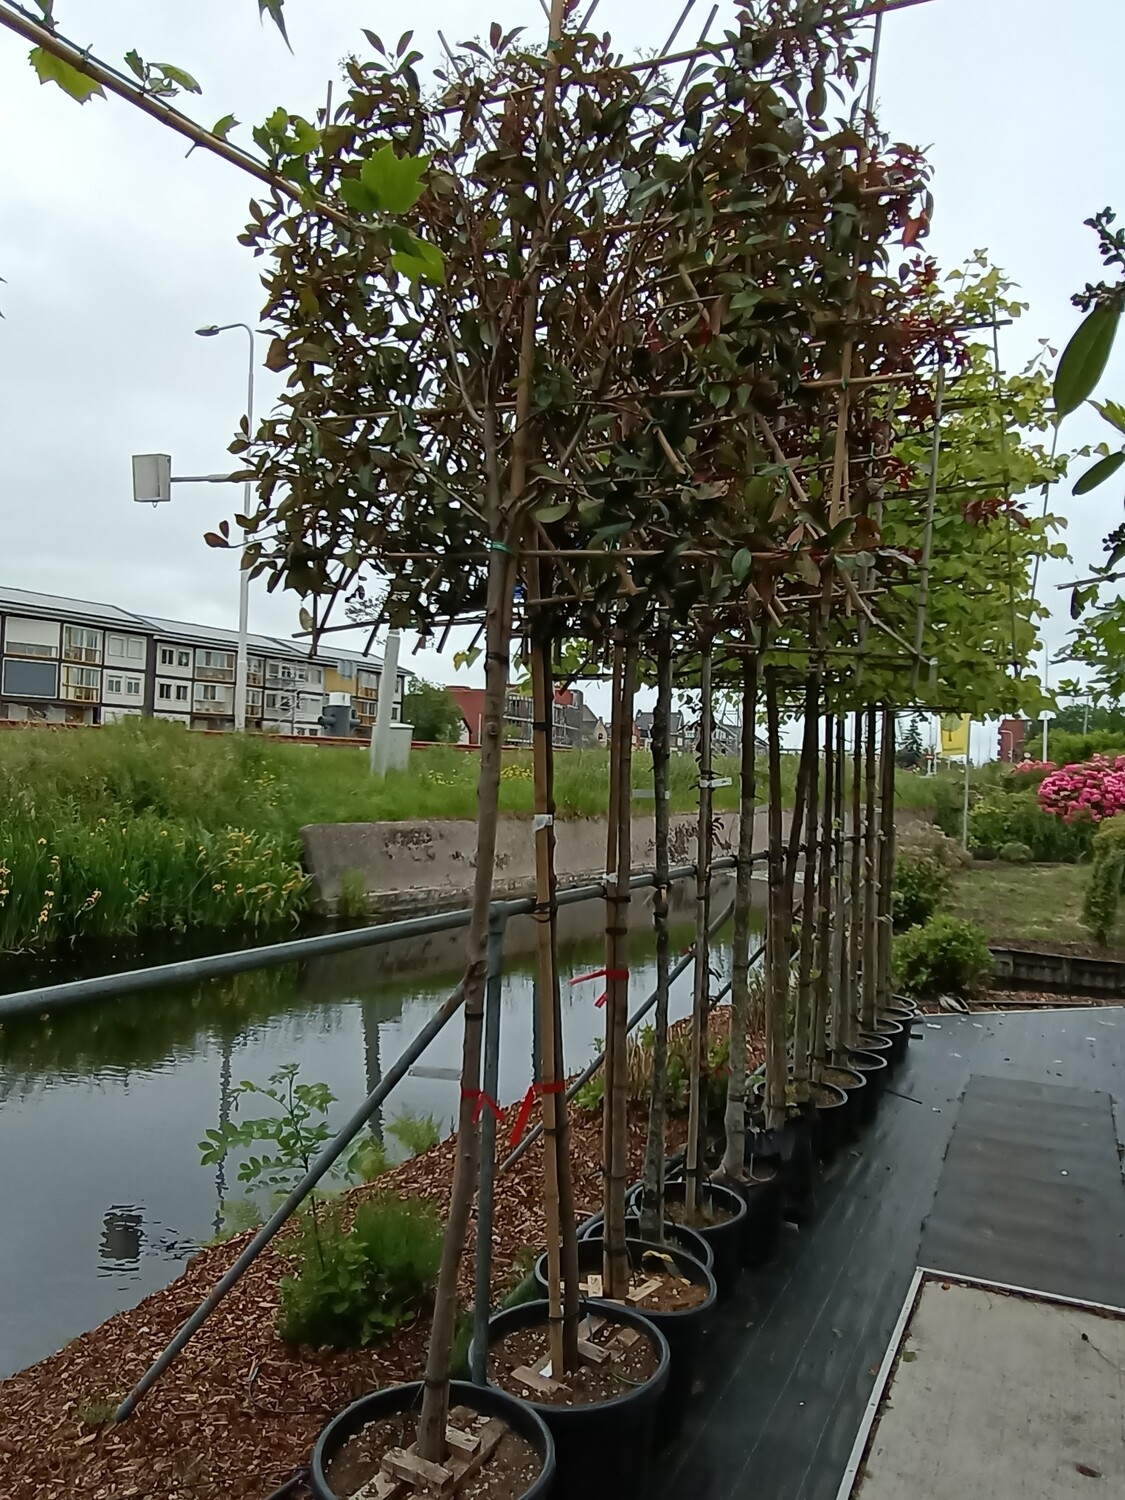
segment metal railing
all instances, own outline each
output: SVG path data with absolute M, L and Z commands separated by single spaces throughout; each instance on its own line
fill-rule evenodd
M 405 938 L 468 927 L 471 915 L 468 909 L 417 916 L 375 926 L 315 936 L 21 991 L 0 997 L 0 1021 L 21 1015 L 39 1014 L 92 1001 L 290 963 L 316 956 L 390 944 Z M 186 1320 L 118 1407 L 114 1420 L 125 1420 L 252 1264 L 331 1169 L 461 1007 L 464 996 L 463 982 L 448 996 L 314 1161 L 277 1210 L 257 1231 L 203 1301 Z M 504 939 L 508 920 L 535 912 L 535 900 L 529 897 L 492 902 L 486 963 L 484 1089 L 494 1098 L 497 1088 Z M 487 1281 L 491 1252 L 492 1171 L 482 1178 L 479 1209 L 477 1284 L 484 1287 L 477 1316 L 488 1315 Z M 559 890 L 556 903 L 562 908 L 606 897 L 603 879 Z M 482 1120 L 482 1159 L 494 1164 L 495 1120 L 487 1109 Z M 502 1171 L 511 1166 L 542 1133 L 537 1125 L 495 1170 Z M 601 1068 L 600 1054 L 567 1089 L 569 1099 Z M 656 887 L 655 871 L 644 871 L 630 878 L 631 891 Z M 696 878 L 695 864 L 676 866 L 669 871 L 669 883 Z M 633 1030 L 656 1003 L 655 991 L 628 1019 Z M 680 976 L 694 961 L 694 949 L 673 965 L 669 982 Z M 736 859 L 724 855 L 711 863 L 713 873 L 734 871 Z M 730 905 L 712 922 L 711 935 L 718 931 L 730 915 Z

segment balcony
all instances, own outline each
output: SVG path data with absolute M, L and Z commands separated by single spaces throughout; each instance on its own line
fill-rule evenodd
M 101 664 L 102 656 L 101 647 L 65 645 L 63 652 L 63 661 L 73 663 Z
M 233 707 L 229 700 L 223 699 L 204 699 L 198 698 L 193 701 L 192 713 L 199 716 L 230 717 L 233 713 Z
M 195 670 L 195 675 L 199 680 L 229 683 L 233 683 L 235 679 L 235 667 L 197 666 Z
M 65 701 L 85 703 L 95 703 L 99 701 L 99 692 L 97 688 L 92 686 L 72 686 L 64 684 L 62 688 L 61 696 Z

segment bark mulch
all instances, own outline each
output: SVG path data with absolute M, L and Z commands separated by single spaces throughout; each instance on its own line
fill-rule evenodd
M 316 1435 L 336 1412 L 365 1392 L 422 1376 L 429 1320 L 398 1329 L 392 1341 L 371 1350 L 340 1352 L 287 1347 L 273 1331 L 279 1283 L 289 1266 L 285 1256 L 269 1246 L 126 1423 L 115 1427 L 105 1419 L 249 1240 L 248 1233 L 194 1255 L 180 1279 L 68 1344 L 62 1350 L 0 1384 L 0 1492 L 5 1500 L 195 1500 L 216 1495 L 228 1500 L 262 1500 L 309 1458 Z M 494 1297 L 518 1281 L 544 1243 L 541 1144 L 536 1144 L 498 1181 L 495 1208 Z M 456 1147 L 452 1138 L 354 1193 L 426 1197 L 446 1216 Z M 572 1109 L 570 1116 L 575 1207 L 582 1218 L 601 1207 L 601 1113 Z M 642 1170 L 646 1126 L 644 1109 L 636 1108 L 628 1126 L 632 1176 Z M 463 1304 L 472 1300 L 473 1232 L 460 1271 Z M 669 1126 L 669 1150 L 682 1143 L 685 1124 L 674 1117 Z M 513 1105 L 498 1128 L 498 1141 L 505 1144 L 517 1109 Z M 722 1007 L 712 1016 L 716 1033 L 727 1026 Z M 760 1039 L 747 1048 L 756 1063 L 761 1054 Z

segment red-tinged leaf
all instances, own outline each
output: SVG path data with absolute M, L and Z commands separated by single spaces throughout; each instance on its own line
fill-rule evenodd
M 221 549 L 227 547 L 227 542 L 222 536 L 215 532 L 208 532 L 204 534 L 204 541 L 209 547 Z
M 913 246 L 917 241 L 928 233 L 929 225 L 928 217 L 924 214 L 908 220 L 903 230 L 902 245 L 906 247 Z
M 490 29 L 490 44 L 495 52 L 500 46 L 503 34 L 501 25 L 497 22 L 492 22 Z

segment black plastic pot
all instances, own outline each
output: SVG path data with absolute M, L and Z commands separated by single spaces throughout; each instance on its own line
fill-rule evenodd
M 918 1021 L 921 1017 L 920 1007 L 911 997 L 903 995 L 894 995 L 888 1003 L 887 1009 L 894 1019 L 901 1021 L 909 1030 L 909 1024 Z
M 351 1437 L 373 1422 L 391 1418 L 409 1410 L 421 1410 L 423 1388 L 421 1381 L 366 1394 L 341 1412 L 323 1429 L 314 1447 L 310 1466 L 309 1485 L 315 1500 L 342 1500 L 328 1483 L 325 1469 Z M 524 1493 L 524 1500 L 546 1500 L 556 1492 L 556 1445 L 549 1427 L 534 1408 L 502 1390 L 455 1381 L 451 1383 L 450 1406 L 463 1405 L 483 1415 L 503 1419 L 512 1430 L 531 1444 L 541 1458 L 540 1475 Z
M 693 1386 L 698 1353 L 712 1321 L 718 1296 L 714 1275 L 692 1257 L 673 1247 L 664 1247 L 640 1240 L 626 1240 L 631 1265 L 639 1269 L 645 1250 L 671 1256 L 678 1271 L 694 1283 L 706 1287 L 707 1297 L 695 1308 L 667 1312 L 645 1311 L 643 1316 L 667 1338 L 671 1359 L 671 1368 L 667 1387 L 660 1403 L 661 1432 L 666 1433 L 678 1425 Z M 600 1237 L 589 1237 L 578 1242 L 579 1270 L 584 1273 L 601 1272 L 604 1244 Z M 536 1262 L 533 1273 L 538 1284 L 546 1291 L 546 1258 L 544 1254 Z M 559 1495 L 570 1494 L 563 1486 Z
M 714 1257 L 710 1244 L 702 1234 L 689 1227 L 666 1220 L 663 1226 L 664 1238 L 669 1244 L 674 1245 L 697 1260 L 708 1270 L 713 1270 Z M 579 1238 L 602 1237 L 604 1214 L 597 1213 L 580 1226 Z M 639 1214 L 630 1210 L 626 1216 L 625 1226 L 627 1238 L 641 1239 L 640 1219 Z
M 857 1049 L 870 1052 L 885 1057 L 887 1065 L 889 1071 L 893 1069 L 894 1061 L 892 1057 L 892 1041 L 890 1036 L 876 1031 L 860 1031 L 855 1045 Z
M 757 1160 L 776 1166 L 782 1179 L 784 1217 L 801 1224 L 815 1212 L 815 1188 L 817 1179 L 816 1118 L 814 1110 L 790 1115 L 783 1126 L 777 1130 L 756 1129 L 748 1142 L 748 1154 L 751 1150 Z M 754 1096 L 757 1113 L 761 1113 L 762 1097 L 760 1084 L 755 1086 Z
M 603 1403 L 565 1406 L 529 1401 L 524 1403 L 548 1429 L 554 1441 L 556 1465 L 555 1494 L 560 1498 L 581 1494 L 584 1500 L 631 1500 L 646 1493 L 650 1483 L 649 1462 L 654 1449 L 660 1412 L 668 1390 L 672 1367 L 669 1342 L 647 1317 L 618 1303 L 584 1298 L 581 1310 L 639 1330 L 653 1345 L 658 1361 L 656 1370 L 645 1383 Z M 542 1301 L 518 1305 L 494 1314 L 489 1323 L 489 1345 L 514 1329 L 547 1324 L 548 1304 Z
M 826 1165 L 834 1161 L 844 1140 L 848 1098 L 844 1089 L 828 1084 L 815 1086 L 819 1096 L 814 1099 L 817 1121 L 817 1148 L 820 1161 Z
M 885 1010 L 881 1010 L 877 1017 L 876 1029 L 878 1034 L 889 1035 L 891 1042 L 892 1068 L 897 1067 L 905 1058 L 910 1036 L 910 1022 Z
M 886 1050 L 878 1052 L 861 1049 L 851 1049 L 848 1054 L 848 1066 L 864 1074 L 867 1086 L 861 1091 L 859 1106 L 859 1120 L 862 1125 L 870 1124 L 876 1117 L 881 1096 L 889 1075 L 888 1054 Z
M 704 1185 L 704 1196 L 718 1211 L 727 1213 L 729 1217 L 710 1225 L 691 1226 L 693 1233 L 707 1242 L 713 1255 L 709 1266 L 716 1283 L 719 1297 L 723 1298 L 733 1290 L 742 1262 L 742 1244 L 746 1206 L 742 1196 L 729 1187 L 715 1183 Z M 684 1204 L 686 1196 L 686 1183 L 682 1180 L 665 1183 L 665 1204 Z
M 781 1170 L 776 1162 L 763 1160 L 751 1154 L 752 1137 L 748 1137 L 746 1164 L 749 1180 L 738 1187 L 747 1207 L 743 1240 L 743 1264 L 749 1268 L 759 1267 L 774 1258 L 784 1215 L 784 1189 Z
M 846 1094 L 846 1102 L 841 1122 L 841 1144 L 852 1142 L 858 1137 L 861 1120 L 862 1102 L 861 1097 L 865 1088 L 865 1077 L 863 1073 L 852 1068 L 834 1064 L 831 1070 L 837 1074 L 837 1078 L 832 1081 L 834 1086 L 841 1089 Z

